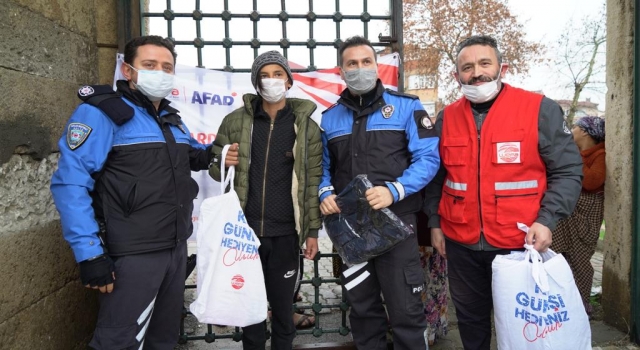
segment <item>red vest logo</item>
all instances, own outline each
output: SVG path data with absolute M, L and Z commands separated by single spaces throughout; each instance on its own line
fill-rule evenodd
M 231 280 L 231 286 L 235 289 L 237 290 L 242 288 L 244 285 L 244 281 L 245 283 L 243 276 L 242 276 L 238 274 L 236 275 L 234 275 Z
M 497 143 L 497 148 L 498 162 L 499 164 L 510 163 L 521 163 L 520 156 L 521 149 L 520 142 L 507 142 L 503 143 Z

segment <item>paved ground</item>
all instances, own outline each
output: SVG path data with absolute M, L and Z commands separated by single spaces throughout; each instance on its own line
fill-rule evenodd
M 593 350 L 640 349 L 637 345 L 630 343 L 626 334 L 606 325 L 601 321 L 591 321 Z M 453 304 L 449 303 L 449 334 L 429 349 L 431 350 L 458 349 L 463 349 L 461 344 Z M 228 349 L 242 349 L 241 344 L 229 339 L 220 339 L 210 344 L 202 340 L 190 341 L 186 344 L 178 346 L 175 350 Z M 310 334 L 300 335 L 295 338 L 294 345 L 326 343 L 330 342 L 345 343 L 351 340 L 350 335 L 344 336 L 334 333 L 332 334 L 323 334 L 319 339 Z M 324 305 L 339 304 L 341 300 L 341 287 L 332 282 L 320 285 L 319 292 L 319 302 Z M 340 326 L 342 315 L 338 310 L 331 310 L 324 308 L 319 318 L 320 326 L 324 329 L 336 329 Z M 597 251 L 592 260 L 596 273 L 594 277 L 594 287 L 596 292 L 601 285 L 602 275 L 602 253 Z M 190 335 L 203 335 L 206 329 L 206 325 L 199 324 L 193 317 L 188 317 L 185 323 L 185 332 Z M 309 305 L 313 302 L 314 294 L 314 286 L 305 283 L 301 288 L 303 302 L 298 305 Z M 319 262 L 319 275 L 325 278 L 332 278 L 332 267 L 330 258 L 322 258 Z M 319 238 L 320 252 L 325 253 L 331 253 L 331 241 L 327 238 Z M 213 327 L 215 335 L 230 334 L 235 329 L 231 327 Z M 312 278 L 313 266 L 311 261 L 306 261 L 304 271 L 305 280 Z M 194 290 L 186 292 L 187 304 L 193 300 Z M 195 252 L 195 242 L 189 245 L 191 251 Z M 191 274 L 190 283 L 194 283 L 195 274 Z M 492 349 L 497 349 L 494 338 Z

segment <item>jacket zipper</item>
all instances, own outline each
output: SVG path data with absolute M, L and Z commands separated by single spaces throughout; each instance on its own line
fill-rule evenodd
M 177 184 L 175 180 L 175 166 L 172 161 L 171 155 L 171 151 L 169 148 L 169 144 L 165 139 L 165 144 L 167 148 L 168 155 L 172 170 L 172 175 L 174 179 L 174 181 L 173 181 L 176 194 L 178 193 Z M 165 132 L 164 126 L 161 122 L 160 116 L 157 110 L 154 105 L 154 116 L 162 132 L 164 138 L 164 130 Z M 176 223 L 176 235 L 175 240 L 177 245 L 180 242 L 178 230 L 177 225 L 177 220 Z M 171 126 L 167 125 L 168 131 L 170 133 L 172 132 L 170 127 Z M 180 204 L 178 201 L 177 205 L 180 206 Z
M 301 233 L 300 231 L 299 238 L 305 235 L 305 240 L 308 235 L 307 224 L 306 225 L 307 215 L 307 208 L 308 204 L 307 197 L 308 171 L 308 126 L 310 121 L 307 119 L 305 127 L 305 136 L 304 169 L 305 176 L 304 176 L 303 199 L 302 211 L 303 215 L 300 221 Z M 295 172 L 295 163 L 293 172 Z M 294 148 L 294 155 L 296 151 Z M 296 203 L 293 204 L 296 205 Z
M 481 141 L 480 131 L 477 132 L 478 146 L 478 155 L 477 159 L 478 165 L 478 175 L 477 179 L 478 193 L 478 205 L 479 211 L 480 233 L 480 237 L 479 241 L 480 245 L 480 250 L 484 252 L 483 235 L 483 223 L 481 205 L 482 207 L 481 200 L 481 187 L 482 189 L 481 182 L 480 174 L 481 166 L 481 159 L 480 161 L 481 153 Z
M 261 238 L 264 234 L 264 221 L 266 198 L 266 184 L 268 164 L 270 146 L 270 142 L 272 134 L 274 127 L 274 120 L 272 119 L 270 123 L 270 129 L 268 139 L 266 152 L 265 157 L 265 162 L 263 179 L 262 202 L 261 226 L 259 237 L 260 236 Z

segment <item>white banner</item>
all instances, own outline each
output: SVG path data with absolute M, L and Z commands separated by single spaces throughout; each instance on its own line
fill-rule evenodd
M 193 138 L 204 144 L 211 144 L 224 117 L 231 112 L 243 105 L 242 96 L 246 93 L 256 93 L 251 83 L 249 73 L 231 73 L 187 66 L 177 64 L 175 71 L 175 88 L 168 97 L 173 107 L 180 111 L 180 116 L 189 129 Z M 346 86 L 340 77 L 338 68 L 305 73 L 294 73 L 294 84 L 287 93 L 288 97 L 306 98 L 316 103 L 318 107 L 312 117 L 319 125 L 322 111 L 336 102 Z M 198 182 L 200 189 L 198 196 L 194 201 L 194 210 L 193 214 L 194 232 L 197 232 L 199 210 L 202 200 L 219 194 L 219 186 L 215 186 L 216 182 L 211 179 L 207 171 L 192 172 L 192 177 Z M 399 59 L 397 53 L 378 57 L 379 76 L 387 88 L 397 90 Z M 125 79 L 121 72 L 123 54 L 117 54 L 117 63 L 114 76 L 114 90 L 115 81 Z M 305 68 L 289 61 L 292 69 Z

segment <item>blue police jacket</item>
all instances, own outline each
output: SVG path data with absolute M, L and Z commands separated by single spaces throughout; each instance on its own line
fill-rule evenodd
M 329 195 L 341 192 L 356 175 L 365 174 L 374 186 L 387 186 L 393 195 L 394 203 L 388 208 L 399 216 L 419 211 L 422 206 L 422 200 L 419 192 L 435 175 L 439 167 L 438 136 L 430 119 L 417 97 L 385 89 L 379 79 L 376 88 L 371 92 L 362 96 L 353 96 L 346 88 L 337 103 L 323 113 L 321 125 L 324 150 L 322 167 L 323 171 L 319 192 L 320 202 Z
M 211 150 L 195 140 L 167 100 L 162 100 L 158 112 L 144 95 L 129 88 L 126 81 L 117 81 L 118 92 L 105 92 L 104 87 L 82 87 L 79 93 L 80 98 L 92 97 L 100 88 L 103 95 L 97 98 L 98 102 L 80 104 L 70 118 L 58 144 L 61 155 L 58 166 L 51 180 L 51 189 L 56 207 L 60 213 L 63 235 L 70 245 L 78 262 L 106 253 L 114 256 L 147 252 L 170 248 L 190 236 L 193 228 L 191 218 L 194 199 L 198 192 L 198 185 L 191 177 L 191 172 L 208 168 Z

